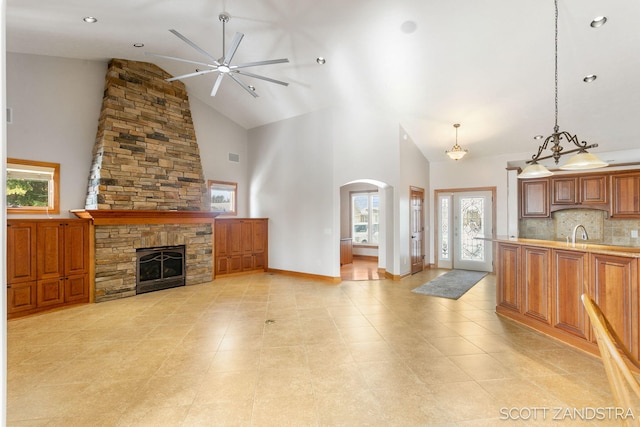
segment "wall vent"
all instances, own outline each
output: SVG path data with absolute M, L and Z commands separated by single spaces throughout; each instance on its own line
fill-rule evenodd
M 239 154 L 233 153 L 228 153 L 228 159 L 229 161 L 238 163 L 239 161 Z

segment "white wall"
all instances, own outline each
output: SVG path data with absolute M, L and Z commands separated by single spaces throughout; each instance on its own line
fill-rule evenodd
M 196 97 L 190 96 L 189 100 L 199 149 L 200 153 L 205 181 L 212 180 L 238 183 L 238 208 L 237 217 L 248 217 L 249 184 L 248 179 L 248 167 L 249 163 L 247 147 L 248 133 L 244 128 L 212 109 Z M 237 154 L 240 162 L 229 161 L 229 153 Z
M 409 187 L 412 185 L 428 189 L 429 164 L 409 139 L 400 144 L 397 121 L 370 110 L 335 109 L 317 112 L 249 130 L 249 142 L 251 185 L 251 216 L 270 217 L 269 264 L 271 268 L 339 278 L 339 240 L 341 236 L 340 205 L 340 187 L 353 181 L 368 180 L 385 185 L 385 223 L 391 225 L 385 229 L 386 253 L 379 255 L 387 271 L 395 275 L 400 275 L 410 271 L 409 254 Z M 406 160 L 401 175 L 400 168 L 401 157 Z
M 103 95 L 107 62 L 66 59 L 44 56 L 7 53 L 7 107 L 13 110 L 13 122 L 7 126 L 7 156 L 13 158 L 60 163 L 60 217 L 70 217 L 69 209 L 84 208 L 89 173 Z
M 269 217 L 269 268 L 334 277 L 339 277 L 339 211 L 333 195 L 339 191 L 334 187 L 332 177 L 334 172 L 332 139 L 333 117 L 330 111 L 325 110 L 249 130 L 250 183 L 251 193 L 250 205 L 252 217 Z

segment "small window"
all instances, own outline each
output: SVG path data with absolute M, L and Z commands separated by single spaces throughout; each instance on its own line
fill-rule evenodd
M 7 214 L 58 214 L 60 210 L 59 202 L 60 174 L 60 164 L 7 158 L 6 194 Z
M 225 214 L 236 215 L 237 211 L 237 183 L 231 182 L 216 181 L 210 180 L 208 184 L 210 200 L 210 211 Z

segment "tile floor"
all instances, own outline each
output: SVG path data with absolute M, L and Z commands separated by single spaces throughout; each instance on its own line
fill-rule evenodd
M 581 425 L 585 423 L 565 416 L 563 421 L 552 420 L 552 409 L 606 408 L 613 405 L 601 362 L 593 357 L 495 315 L 495 277 L 489 275 L 457 301 L 412 294 L 410 290 L 445 271 L 429 270 L 399 281 L 388 280 L 343 282 L 339 285 L 269 273 L 215 280 L 211 283 L 156 292 L 120 300 L 81 306 L 8 322 L 8 425 L 15 426 L 457 426 L 534 425 Z M 599 425 L 617 425 L 607 419 Z

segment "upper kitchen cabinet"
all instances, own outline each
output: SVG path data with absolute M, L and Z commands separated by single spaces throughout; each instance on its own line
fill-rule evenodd
M 577 175 L 551 177 L 551 211 L 576 207 L 587 207 L 591 209 L 597 209 L 608 210 L 608 176 L 604 174 Z
M 549 195 L 549 178 L 543 178 L 541 179 L 528 179 L 520 181 L 520 217 L 525 218 L 547 218 L 550 216 Z
M 640 218 L 640 172 L 637 172 L 616 174 L 612 175 L 612 190 L 613 194 L 612 201 L 612 209 L 611 216 L 615 218 Z

